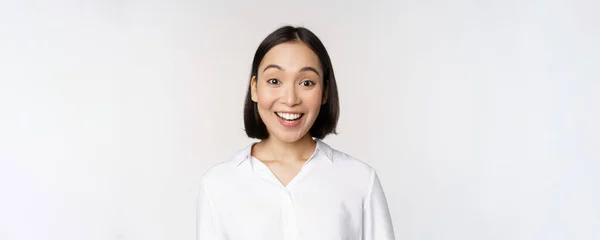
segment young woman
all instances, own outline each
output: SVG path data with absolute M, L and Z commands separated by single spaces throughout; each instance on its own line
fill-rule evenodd
M 210 168 L 203 173 L 197 212 L 197 240 L 388 240 L 395 238 L 386 199 L 376 172 L 367 164 L 331 147 L 322 141 L 325 136 L 335 131 L 339 114 L 338 95 L 334 73 L 328 53 L 319 39 L 306 28 L 285 26 L 268 35 L 259 46 L 254 56 L 244 111 L 245 130 L 249 138 L 260 139 L 234 154 L 231 158 Z

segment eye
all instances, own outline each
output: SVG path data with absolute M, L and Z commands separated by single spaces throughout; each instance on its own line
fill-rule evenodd
M 316 84 L 311 80 L 305 80 L 300 83 L 302 86 L 312 86 Z
M 281 82 L 277 79 L 274 78 L 267 80 L 268 83 L 273 84 L 275 85 L 280 83 Z

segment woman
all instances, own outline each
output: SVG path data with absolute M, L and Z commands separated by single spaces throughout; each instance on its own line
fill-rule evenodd
M 197 213 L 197 240 L 343 240 L 386 240 L 395 239 L 386 199 L 376 172 L 368 165 L 320 141 L 328 134 L 335 133 L 339 112 L 338 94 L 332 65 L 326 49 L 318 38 L 306 28 L 285 26 L 268 35 L 259 46 L 254 57 L 244 111 L 245 130 L 248 136 L 260 140 L 235 153 L 231 158 L 210 168 L 203 174 Z

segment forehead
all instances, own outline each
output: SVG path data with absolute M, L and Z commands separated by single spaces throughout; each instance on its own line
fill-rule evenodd
M 312 67 L 322 72 L 320 61 L 317 55 L 304 43 L 300 41 L 296 41 L 292 42 L 287 42 L 276 45 L 267 52 L 259 66 L 259 71 L 271 64 L 279 65 L 280 66 L 287 71 L 296 71 L 305 67 Z

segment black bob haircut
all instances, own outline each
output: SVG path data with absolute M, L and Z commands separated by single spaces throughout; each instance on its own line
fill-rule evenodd
M 267 36 L 259 45 L 254 56 L 251 70 L 250 81 L 254 75 L 258 78 L 258 68 L 262 60 L 268 51 L 275 46 L 281 43 L 299 41 L 307 45 L 319 58 L 323 72 L 323 96 L 326 97 L 326 102 L 322 105 L 319 113 L 309 132 L 311 136 L 318 139 L 322 139 L 330 133 L 337 134 L 336 129 L 339 116 L 339 103 L 338 92 L 334 73 L 331 61 L 327 51 L 323 44 L 315 34 L 309 30 L 303 27 L 284 26 L 279 28 Z M 264 140 L 269 136 L 266 126 L 259 115 L 256 102 L 252 101 L 251 96 L 251 84 L 248 85 L 244 108 L 244 124 L 246 133 L 248 137 Z

